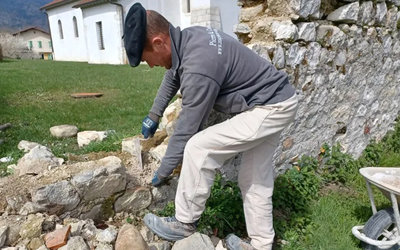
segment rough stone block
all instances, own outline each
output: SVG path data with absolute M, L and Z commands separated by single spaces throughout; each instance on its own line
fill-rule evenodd
M 65 138 L 72 137 L 76 136 L 78 132 L 78 128 L 74 125 L 58 125 L 50 128 L 50 132 L 52 136 L 59 138 Z
M 358 18 L 359 8 L 359 2 L 353 2 L 355 3 L 348 4 L 341 7 L 337 9 L 328 15 L 327 20 L 329 20 L 335 22 L 354 23 L 356 23 Z

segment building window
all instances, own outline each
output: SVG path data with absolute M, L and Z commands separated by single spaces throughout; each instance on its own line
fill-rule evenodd
M 38 48 L 42 48 L 42 41 L 38 41 Z
M 190 11 L 190 0 L 182 0 L 182 9 L 183 13 L 190 13 L 191 9 Z
M 58 20 L 58 24 L 59 32 L 60 39 L 64 39 L 63 33 L 62 24 L 60 20 Z
M 104 50 L 105 49 L 104 45 L 103 32 L 102 26 L 102 22 L 96 22 L 96 28 L 97 34 L 98 46 L 100 50 Z
M 52 48 L 52 42 L 51 41 L 47 42 L 49 43 L 49 48 Z
M 73 24 L 75 37 L 79 37 L 78 28 L 77 24 L 77 20 L 75 16 L 73 18 Z
M 33 42 L 31 41 L 29 41 L 29 49 L 30 51 L 33 47 Z

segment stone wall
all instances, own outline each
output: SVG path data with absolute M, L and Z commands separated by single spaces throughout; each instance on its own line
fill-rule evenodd
M 344 151 L 358 157 L 371 140 L 380 140 L 393 126 L 395 119 L 399 115 L 400 79 L 400 23 L 399 0 L 383 1 L 363 1 L 345 0 L 341 1 L 315 0 L 302 1 L 298 0 L 281 0 L 253 1 L 247 0 L 240 3 L 242 7 L 240 22 L 235 28 L 235 32 L 244 43 L 267 60 L 271 61 L 277 68 L 287 72 L 291 82 L 299 92 L 300 106 L 295 122 L 283 133 L 281 143 L 275 155 L 275 161 L 278 168 L 283 169 L 292 161 L 304 154 L 316 156 L 323 143 L 333 144 L 340 143 Z
M 221 22 L 220 11 L 218 7 L 211 7 L 207 8 L 197 8 L 192 10 L 191 13 L 191 25 L 196 25 L 205 26 L 217 29 L 221 29 Z

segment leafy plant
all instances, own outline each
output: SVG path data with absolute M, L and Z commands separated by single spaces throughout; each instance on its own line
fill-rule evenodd
M 216 174 L 216 175 L 209 199 L 207 201 L 205 209 L 198 223 L 198 230 L 202 232 L 212 231 L 216 235 L 222 238 L 228 234 L 233 232 L 238 235 L 242 235 L 245 231 L 245 223 L 240 190 L 236 183 L 230 181 L 226 182 L 223 181 L 221 174 Z M 175 207 L 173 202 L 169 202 L 162 211 L 158 212 L 158 216 L 173 216 L 175 213 Z
M 321 174 L 325 182 L 337 182 L 344 183 L 355 176 L 360 166 L 359 161 L 355 160 L 348 154 L 341 152 L 339 143 L 331 148 L 326 144 L 324 144 L 321 150 L 320 158 L 322 156 L 322 163 L 320 168 L 322 172 Z

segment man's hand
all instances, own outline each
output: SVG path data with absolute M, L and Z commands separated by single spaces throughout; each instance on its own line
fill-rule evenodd
M 156 131 L 158 127 L 158 123 L 154 121 L 148 116 L 147 116 L 143 119 L 142 124 L 142 133 L 145 139 L 146 139 L 153 136 Z
M 155 171 L 152 181 L 152 186 L 157 187 L 163 185 L 167 179 L 167 177 L 162 177 L 164 176 L 159 175 L 157 171 Z

